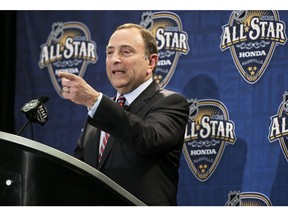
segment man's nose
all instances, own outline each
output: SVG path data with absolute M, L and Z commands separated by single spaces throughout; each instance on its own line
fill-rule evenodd
M 112 54 L 114 55 L 112 57 L 113 63 L 121 63 L 122 61 L 121 62 L 121 57 L 120 53 L 116 52 Z

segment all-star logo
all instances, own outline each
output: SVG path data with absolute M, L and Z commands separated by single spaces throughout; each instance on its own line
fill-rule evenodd
M 186 128 L 183 152 L 188 165 L 193 173 L 199 181 L 206 181 L 212 174 L 218 165 L 227 143 L 234 144 L 236 140 L 234 122 L 229 120 L 229 115 L 225 106 L 219 100 L 204 100 L 190 99 L 188 101 L 190 105 L 189 121 Z
M 267 67 L 273 55 L 276 45 L 279 44 L 284 45 L 287 39 L 285 31 L 286 29 L 285 23 L 280 20 L 279 15 L 277 11 L 250 11 L 242 10 L 240 11 L 233 11 L 230 17 L 229 22 L 227 25 L 222 26 L 223 31 L 221 36 L 220 49 L 223 51 L 229 48 L 236 67 L 246 82 L 253 84 L 257 82 L 263 74 Z
M 156 39 L 158 44 L 159 60 L 155 75 L 153 79 L 163 87 L 167 85 L 173 75 L 174 72 L 177 65 L 180 54 L 185 54 L 185 55 L 189 52 L 188 39 L 187 33 L 183 31 L 182 23 L 180 19 L 176 14 L 169 12 L 158 12 L 154 13 L 150 12 L 144 12 L 142 15 L 142 20 L 140 24 L 152 32 Z
M 278 113 L 270 118 L 271 119 L 271 123 L 269 129 L 269 133 L 268 138 L 270 142 L 270 143 L 278 139 L 279 140 L 282 151 L 287 161 L 288 161 L 288 92 L 286 91 L 283 95 L 283 100 L 278 109 Z
M 231 191 L 228 195 L 228 199 L 225 205 L 226 206 L 272 206 L 272 204 L 268 197 L 261 193 L 255 192 L 244 192 L 240 193 L 240 191 Z
M 52 24 L 52 30 L 49 35 L 46 43 L 41 45 L 41 50 L 39 63 L 39 67 L 42 69 L 48 67 L 49 74 L 53 85 L 57 93 L 62 97 L 61 90 L 61 81 L 57 76 L 59 71 L 63 70 L 77 75 L 83 77 L 86 70 L 87 65 L 91 63 L 95 64 L 98 59 L 96 51 L 96 45 L 94 41 L 91 41 L 90 31 L 83 23 L 75 22 L 67 22 L 65 23 L 59 22 Z

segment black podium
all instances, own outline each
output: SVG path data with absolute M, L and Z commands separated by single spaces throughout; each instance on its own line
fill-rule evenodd
M 145 204 L 106 176 L 92 167 L 69 155 L 43 144 L 23 137 L 3 132 L 0 131 L 0 205 L 5 206 L 136 206 L 145 206 Z

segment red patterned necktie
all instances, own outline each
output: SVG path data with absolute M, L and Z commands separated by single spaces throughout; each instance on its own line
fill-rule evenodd
M 102 142 L 100 144 L 99 152 L 98 156 L 98 160 L 100 161 L 102 156 L 107 143 L 108 142 L 109 134 L 103 131 L 101 132 L 105 133 L 103 135 Z M 117 103 L 122 107 L 124 106 L 126 99 L 123 95 L 120 95 L 117 100 Z
M 126 99 L 123 95 L 120 95 L 117 100 L 117 103 L 121 106 L 123 107 L 125 103 Z

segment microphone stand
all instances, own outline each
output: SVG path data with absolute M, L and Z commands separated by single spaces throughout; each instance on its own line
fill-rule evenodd
M 20 135 L 30 122 L 31 129 L 32 139 L 34 139 L 33 130 L 32 121 L 32 117 L 31 115 L 29 119 L 26 123 L 20 130 L 17 134 L 18 135 Z

